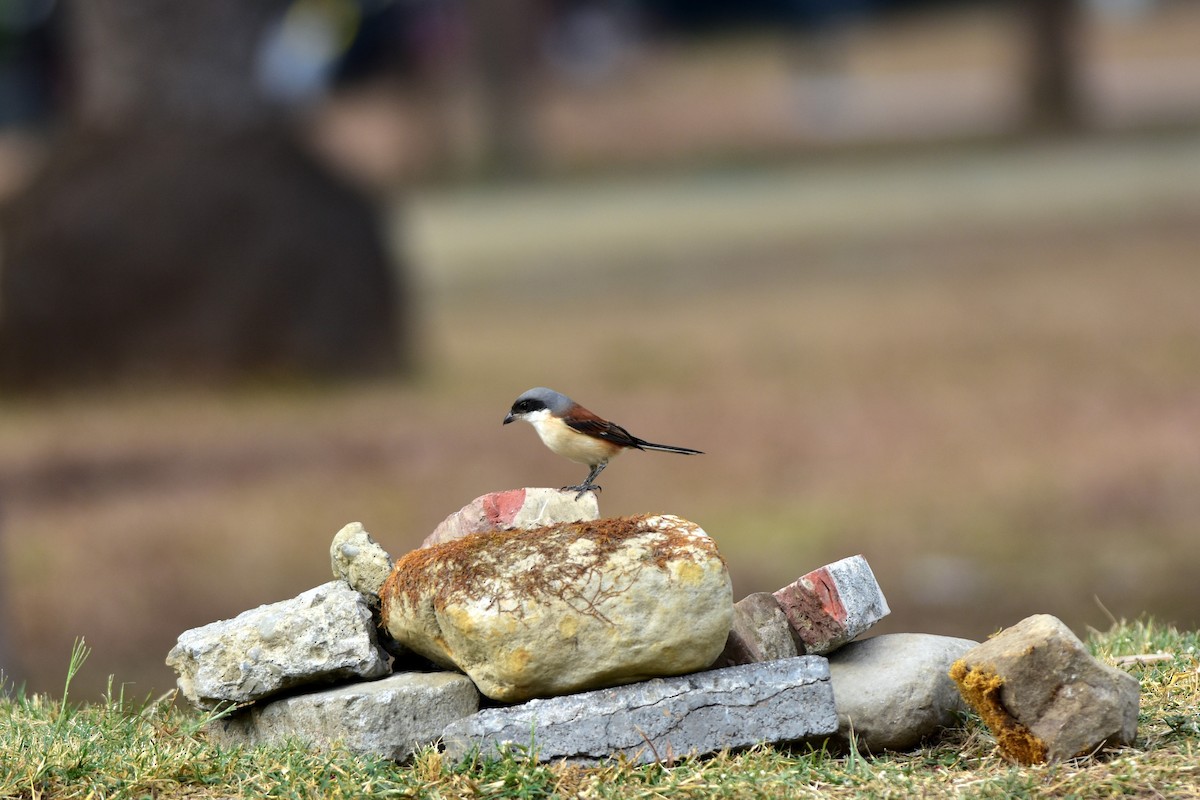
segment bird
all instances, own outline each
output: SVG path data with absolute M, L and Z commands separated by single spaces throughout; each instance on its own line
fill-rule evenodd
M 588 475 L 582 484 L 562 487 L 562 491 L 577 491 L 576 501 L 589 491 L 601 491 L 595 480 L 613 457 L 628 449 L 661 451 L 689 455 L 703 454 L 702 450 L 652 443 L 632 435 L 624 428 L 600 417 L 559 392 L 543 387 L 536 387 L 521 394 L 513 403 L 503 421 L 505 425 L 518 420 L 526 421 L 533 426 L 544 444 L 553 452 L 590 468 Z

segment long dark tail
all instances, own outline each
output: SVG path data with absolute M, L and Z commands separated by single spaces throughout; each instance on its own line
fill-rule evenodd
M 687 455 L 704 454 L 703 452 L 695 449 L 666 445 L 653 443 L 638 439 L 636 444 L 639 449 L 674 453 Z

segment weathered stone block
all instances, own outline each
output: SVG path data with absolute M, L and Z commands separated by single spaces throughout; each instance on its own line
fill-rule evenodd
M 256 705 L 210 724 L 207 730 L 212 739 L 226 745 L 278 744 L 295 737 L 321 750 L 328 750 L 335 742 L 358 754 L 375 755 L 402 761 L 419 749 L 437 742 L 447 724 L 477 712 L 480 696 L 469 678 L 459 673 L 439 672 L 435 673 L 400 673 L 376 681 L 360 682 L 322 691 L 292 696 L 263 705 Z
M 621 754 L 637 764 L 694 754 L 700 755 L 762 743 L 783 743 L 823 737 L 837 731 L 837 718 L 827 661 L 820 657 L 804 656 L 784 660 L 738 666 L 584 693 L 531 701 L 516 707 L 488 709 L 449 725 L 443 734 L 447 757 L 461 760 L 477 748 L 484 757 L 495 757 L 505 746 L 531 747 L 539 761 L 597 762 Z
M 752 594 L 735 603 L 732 627 L 724 650 L 713 666 L 722 667 L 788 658 L 803 654 L 803 643 L 790 625 L 780 605 L 772 594 L 763 592 Z

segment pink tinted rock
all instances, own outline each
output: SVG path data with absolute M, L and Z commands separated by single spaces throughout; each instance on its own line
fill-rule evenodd
M 891 612 L 885 598 L 865 558 L 859 554 L 830 564 L 806 574 L 793 583 L 775 592 L 775 597 L 793 629 L 804 643 L 805 651 L 810 654 L 827 654 L 860 635 Z
M 426 547 L 455 540 L 471 534 L 492 531 L 525 530 L 563 523 L 591 521 L 599 518 L 598 504 L 594 493 L 588 493 L 576 500 L 576 493 L 547 488 L 523 488 L 490 493 L 479 497 L 445 519 L 420 545 Z

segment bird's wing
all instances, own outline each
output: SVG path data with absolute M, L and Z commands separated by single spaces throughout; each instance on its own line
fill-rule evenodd
M 640 449 L 645 442 L 629 433 L 625 428 L 605 420 L 584 408 L 577 406 L 571 411 L 570 418 L 563 420 L 567 425 L 578 432 L 607 441 L 622 447 L 627 447 Z

